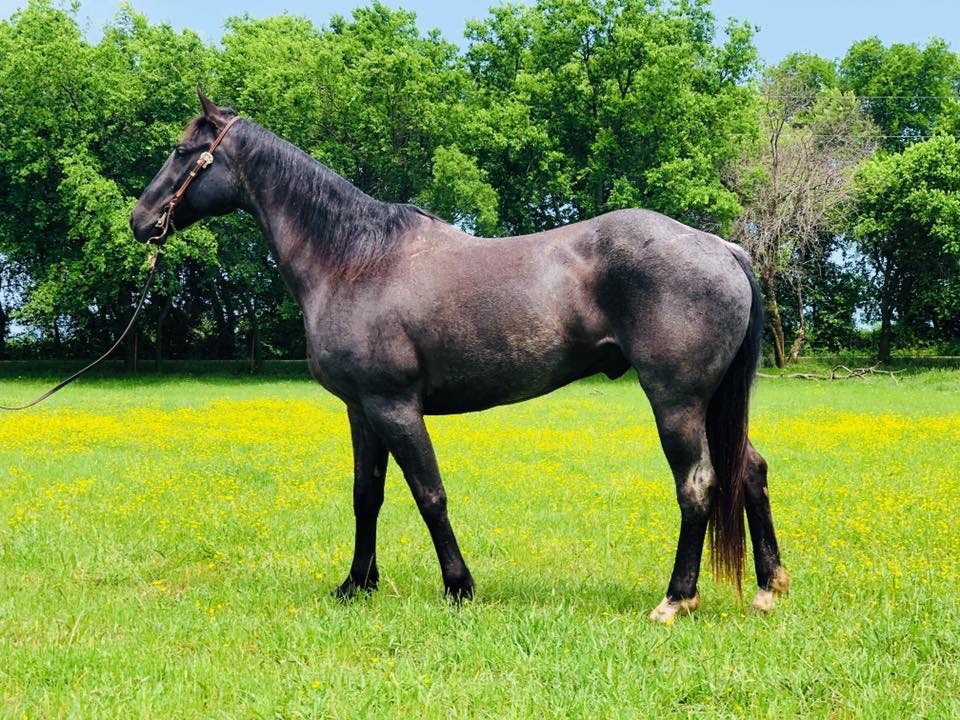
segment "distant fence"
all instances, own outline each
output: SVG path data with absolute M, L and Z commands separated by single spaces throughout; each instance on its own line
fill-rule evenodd
M 251 375 L 277 377 L 310 377 L 306 359 L 300 360 L 266 360 L 253 374 L 248 360 L 163 360 L 159 374 L 182 375 L 212 375 L 247 376 Z M 85 360 L 10 360 L 0 362 L 0 379 L 11 379 L 57 378 L 67 375 L 86 364 Z M 120 377 L 133 375 L 146 376 L 158 374 L 153 362 L 141 363 L 139 370 L 134 372 L 125 367 L 123 360 L 108 360 L 84 377 Z
M 266 360 L 253 373 L 248 360 L 174 360 L 163 360 L 159 375 L 226 376 L 244 376 L 302 378 L 310 378 L 307 360 Z M 72 360 L 53 359 L 49 360 L 10 360 L 0 361 L 0 379 L 6 380 L 43 378 L 48 379 L 59 379 L 82 367 L 88 361 L 81 359 Z M 930 369 L 935 368 L 960 369 L 960 355 L 895 356 L 890 363 L 881 365 L 882 369 Z M 850 367 L 869 367 L 876 363 L 876 356 L 839 354 L 835 355 L 802 355 L 798 365 L 788 365 L 788 369 L 813 365 L 819 368 L 828 368 L 840 364 Z M 105 378 L 131 376 L 149 376 L 158 374 L 153 362 L 143 362 L 136 373 L 125 368 L 123 360 L 109 360 L 86 376 Z

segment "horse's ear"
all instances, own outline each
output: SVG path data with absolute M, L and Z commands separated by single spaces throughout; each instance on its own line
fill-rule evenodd
M 198 83 L 197 88 L 197 94 L 201 104 L 204 116 L 218 128 L 225 122 L 223 111 L 218 106 L 205 96 Z

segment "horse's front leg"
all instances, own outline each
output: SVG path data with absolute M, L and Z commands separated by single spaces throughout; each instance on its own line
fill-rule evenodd
M 474 583 L 461 554 L 447 515 L 447 502 L 434 452 L 419 405 L 415 402 L 377 399 L 364 403 L 364 412 L 372 427 L 383 440 L 401 468 L 434 543 L 440 566 L 446 594 L 455 601 L 473 597 Z
M 354 596 L 358 591 L 372 591 L 377 588 L 379 577 L 376 561 L 376 536 L 378 515 L 384 499 L 384 485 L 388 456 L 386 445 L 377 435 L 361 411 L 348 408 L 354 459 L 354 478 L 353 501 L 356 525 L 355 548 L 349 575 L 336 591 L 337 596 L 344 599 Z

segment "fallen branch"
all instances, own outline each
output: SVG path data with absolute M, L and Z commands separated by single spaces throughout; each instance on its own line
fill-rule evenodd
M 773 378 L 784 378 L 810 380 L 846 380 L 856 378 L 864 378 L 874 375 L 883 375 L 888 376 L 898 383 L 897 375 L 904 372 L 904 370 L 889 371 L 880 369 L 881 362 L 872 366 L 852 369 L 842 364 L 834 366 L 829 375 L 813 373 L 796 373 L 775 375 L 763 373 L 757 373 L 758 377 Z

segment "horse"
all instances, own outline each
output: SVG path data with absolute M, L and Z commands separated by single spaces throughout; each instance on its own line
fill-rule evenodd
M 708 529 L 714 572 L 742 589 L 747 516 L 758 586 L 752 608 L 769 612 L 791 578 L 781 562 L 768 497 L 767 464 L 748 439 L 748 401 L 759 358 L 763 321 L 762 301 L 748 255 L 738 246 L 649 210 L 620 210 L 536 234 L 494 239 L 473 237 L 415 205 L 382 202 L 368 195 L 301 150 L 253 122 L 207 99 L 198 88 L 202 112 L 187 125 L 181 140 L 137 201 L 129 221 L 136 240 L 161 244 L 172 233 L 206 217 L 243 209 L 258 222 L 286 285 L 302 309 L 311 376 L 345 404 L 353 448 L 354 553 L 347 577 L 334 593 L 343 600 L 377 588 L 376 535 L 389 455 L 398 463 L 436 548 L 445 594 L 456 603 L 474 597 L 474 580 L 463 558 L 449 520 L 446 494 L 423 416 L 477 411 L 539 396 L 598 372 L 615 379 L 633 368 L 653 410 L 660 441 L 673 476 L 681 516 L 675 563 L 664 598 L 650 614 L 652 620 L 667 624 L 699 607 L 698 580 Z

